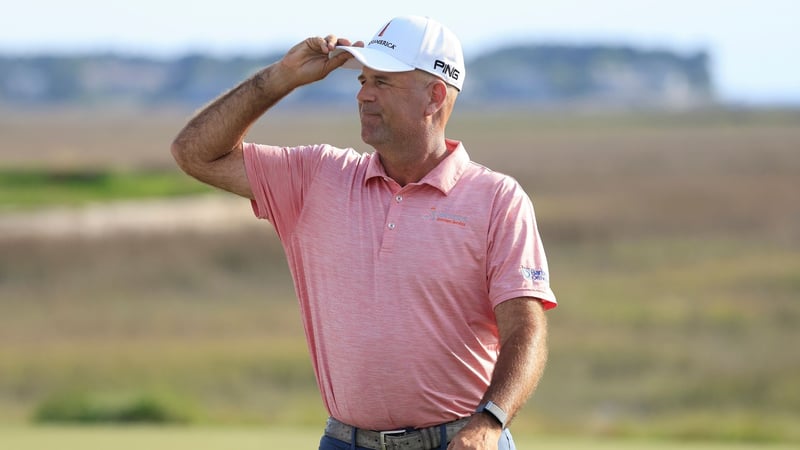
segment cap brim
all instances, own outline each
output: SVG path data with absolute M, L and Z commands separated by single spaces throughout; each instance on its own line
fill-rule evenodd
M 369 48 L 346 46 L 338 46 L 329 55 L 331 58 L 345 51 L 353 55 L 354 58 L 347 61 L 342 67 L 353 69 L 361 69 L 364 65 L 374 70 L 385 72 L 403 72 L 415 70 L 413 66 L 404 63 L 398 60 L 382 51 Z

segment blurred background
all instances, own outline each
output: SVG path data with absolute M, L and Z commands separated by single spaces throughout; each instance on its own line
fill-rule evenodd
M 464 142 L 473 160 L 516 178 L 533 198 L 560 306 L 550 313 L 550 361 L 540 387 L 513 425 L 521 448 L 592 448 L 597 439 L 638 448 L 700 443 L 698 448 L 789 448 L 800 443 L 800 340 L 800 52 L 799 3 L 787 1 L 717 1 L 495 2 L 470 8 L 408 0 L 400 9 L 384 4 L 343 6 L 314 1 L 282 6 L 234 0 L 222 4 L 143 1 L 29 1 L 0 15 L 0 448 L 105 448 L 96 430 L 112 431 L 109 439 L 158 448 L 248 448 L 252 436 L 230 435 L 224 443 L 170 441 L 146 427 L 130 433 L 129 424 L 174 425 L 196 437 L 199 430 L 265 429 L 277 434 L 256 438 L 254 448 L 304 448 L 296 442 L 316 442 L 325 418 L 311 370 L 287 263 L 270 224 L 253 219 L 248 201 L 209 189 L 180 172 L 168 152 L 171 141 L 195 110 L 282 55 L 291 46 L 310 35 L 334 34 L 367 41 L 389 18 L 402 14 L 430 15 L 447 25 L 463 40 L 468 76 L 447 134 Z M 355 103 L 357 71 L 339 70 L 322 82 L 295 91 L 254 126 L 247 140 L 282 145 L 325 143 L 371 152 L 360 140 Z M 563 447 L 541 445 L 545 436 L 564 436 Z

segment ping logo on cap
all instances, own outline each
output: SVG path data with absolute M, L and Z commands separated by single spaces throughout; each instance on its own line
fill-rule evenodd
M 436 59 L 434 63 L 434 70 L 438 70 L 441 69 L 442 74 L 446 75 L 455 80 L 459 80 L 460 71 L 454 66 L 448 64 L 441 60 Z

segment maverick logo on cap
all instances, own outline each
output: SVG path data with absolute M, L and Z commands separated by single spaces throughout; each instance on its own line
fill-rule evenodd
M 340 46 L 328 55 L 333 57 L 345 50 L 355 56 L 342 67 L 360 69 L 365 66 L 377 71 L 388 72 L 403 72 L 418 69 L 433 74 L 458 89 L 462 89 L 465 76 L 463 54 L 459 40 L 450 30 L 430 18 L 417 16 L 396 17 L 387 23 L 375 34 L 366 47 Z
M 373 40 L 369 42 L 369 46 L 374 44 L 378 45 L 382 45 L 390 49 L 394 50 L 396 47 L 396 45 L 390 42 L 383 40 Z
M 382 45 L 390 49 L 395 50 L 397 45 L 388 41 L 382 39 L 378 40 L 379 39 L 374 39 L 369 42 L 370 46 L 374 44 L 378 45 Z M 391 23 L 390 20 L 386 25 L 375 37 L 382 37 Z

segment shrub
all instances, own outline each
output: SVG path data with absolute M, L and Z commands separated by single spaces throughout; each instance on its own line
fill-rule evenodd
M 197 409 L 186 400 L 167 392 L 149 392 L 130 395 L 99 394 L 82 391 L 70 391 L 56 394 L 44 400 L 35 411 L 33 418 L 34 422 L 47 423 L 114 423 L 121 424 L 136 423 L 185 424 L 196 420 L 199 416 Z

